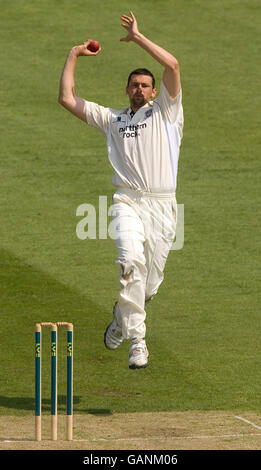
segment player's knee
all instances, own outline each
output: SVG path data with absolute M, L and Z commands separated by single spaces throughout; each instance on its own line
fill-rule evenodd
M 144 268 L 146 269 L 143 264 L 139 261 L 135 259 L 121 259 L 116 262 L 119 264 L 119 279 L 121 287 L 125 287 L 126 285 L 143 279 L 144 275 L 145 275 Z
M 134 264 L 130 261 L 124 260 L 120 260 L 119 263 L 120 270 L 119 273 L 120 281 L 125 281 L 125 283 L 128 283 L 132 279 L 134 271 Z

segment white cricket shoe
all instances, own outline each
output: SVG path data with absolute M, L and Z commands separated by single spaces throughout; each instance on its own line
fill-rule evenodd
M 131 340 L 131 344 L 129 356 L 129 368 L 131 369 L 135 369 L 144 368 L 148 366 L 148 360 L 149 354 L 148 350 L 146 346 L 146 343 L 144 338 L 134 338 Z
M 113 350 L 120 346 L 123 340 L 122 331 L 121 327 L 118 324 L 116 318 L 115 310 L 117 305 L 117 302 L 116 302 L 113 309 L 113 313 L 114 317 L 112 322 L 109 325 L 106 330 L 104 334 L 104 343 L 107 349 Z

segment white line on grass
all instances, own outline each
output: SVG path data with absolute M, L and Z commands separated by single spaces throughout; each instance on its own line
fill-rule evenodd
M 244 418 L 239 416 L 235 416 L 235 418 L 243 421 L 248 424 L 252 425 L 254 427 L 259 430 L 261 430 L 261 427 L 250 421 Z

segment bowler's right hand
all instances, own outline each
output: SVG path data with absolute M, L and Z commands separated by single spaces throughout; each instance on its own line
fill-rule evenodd
M 74 51 L 77 56 L 96 56 L 101 51 L 101 47 L 95 52 L 93 52 L 88 49 L 88 45 L 90 44 L 92 40 L 90 39 L 89 39 L 86 41 L 81 45 L 73 47 L 73 53 Z

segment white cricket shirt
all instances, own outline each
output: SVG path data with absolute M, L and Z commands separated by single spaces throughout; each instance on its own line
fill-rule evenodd
M 184 124 L 182 102 L 182 91 L 172 100 L 162 80 L 160 87 L 160 92 L 157 98 L 140 108 L 131 119 L 131 107 L 119 110 L 104 107 L 92 102 L 86 101 L 86 122 L 104 133 L 107 137 L 107 147 L 109 160 L 114 170 L 113 184 L 117 187 L 139 189 L 150 192 L 176 192 L 179 153 Z

